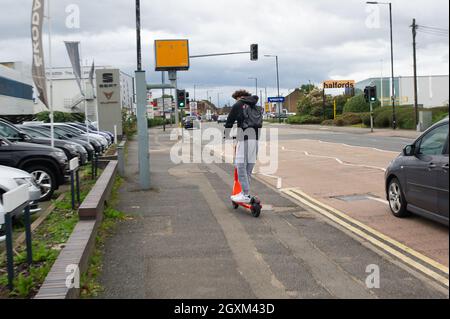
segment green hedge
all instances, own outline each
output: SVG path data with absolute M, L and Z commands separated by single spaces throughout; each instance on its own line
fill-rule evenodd
M 164 123 L 167 125 L 171 124 L 171 121 L 167 119 L 163 119 L 162 117 L 155 117 L 157 118 L 149 119 L 148 120 L 148 127 L 153 127 L 160 126 L 164 125 Z
M 369 126 L 370 124 L 370 113 L 344 113 L 344 114 L 337 116 L 336 119 L 332 120 L 327 120 L 322 122 L 322 125 L 335 126 L 350 126 L 362 124 L 365 124 L 366 120 L 369 119 Z
M 54 113 L 54 121 L 57 122 L 84 122 L 85 120 L 85 115 L 82 113 L 68 113 L 56 111 Z M 42 121 L 46 123 L 50 123 L 50 116 L 49 118 L 50 113 L 49 111 L 45 111 L 36 114 L 35 117 L 37 121 Z
M 295 115 L 297 116 L 292 116 L 287 119 L 287 123 L 290 124 L 319 124 L 322 122 L 323 118 L 310 115 Z

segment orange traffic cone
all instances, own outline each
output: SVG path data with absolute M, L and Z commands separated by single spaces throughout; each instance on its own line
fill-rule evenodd
M 238 173 L 237 168 L 235 168 L 234 177 L 233 193 L 232 194 L 233 196 L 241 193 L 242 192 L 242 188 L 238 178 Z

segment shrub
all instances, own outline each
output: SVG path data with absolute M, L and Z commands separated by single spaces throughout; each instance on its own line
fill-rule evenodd
M 322 118 L 309 115 L 296 115 L 298 116 L 293 116 L 288 118 L 287 123 L 290 124 L 319 124 L 322 122 Z
M 357 113 L 370 112 L 370 104 L 365 100 L 364 95 L 358 95 L 348 99 L 348 100 L 344 106 L 343 113 Z M 373 104 L 373 108 L 376 109 L 380 107 L 380 102 L 376 102 Z
M 156 117 L 152 119 L 148 119 L 148 127 L 153 127 L 160 126 L 164 125 L 164 122 L 166 125 L 170 124 L 170 120 L 166 120 L 161 117 Z
M 122 111 L 122 122 L 123 132 L 127 139 L 131 139 L 137 132 L 137 119 L 135 115 L 134 114 L 130 115 L 126 111 Z
M 333 126 L 334 124 L 334 120 L 326 120 L 322 122 L 321 125 L 326 126 Z

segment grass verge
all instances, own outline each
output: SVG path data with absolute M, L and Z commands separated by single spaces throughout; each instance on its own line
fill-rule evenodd
M 81 277 L 81 285 L 80 298 L 84 299 L 95 298 L 104 290 L 99 281 L 99 278 L 102 270 L 105 242 L 114 232 L 119 222 L 126 218 L 125 214 L 113 208 L 117 202 L 118 190 L 124 180 L 117 175 L 113 188 L 111 198 L 105 209 L 103 221 L 99 227 L 97 234 L 95 247 L 91 257 L 90 257 L 88 270 Z
M 14 258 L 15 277 L 13 291 L 8 291 L 7 286 L 8 282 L 6 270 L 6 261 L 4 257 L 0 262 L 0 299 L 11 298 L 33 298 L 39 289 L 71 234 L 79 219 L 76 210 L 72 210 L 71 203 L 71 196 L 70 191 L 65 192 L 64 200 L 55 203 L 55 208 L 49 215 L 45 221 L 38 227 L 32 235 L 33 259 L 33 263 L 30 267 L 26 262 L 26 247 L 22 245 L 16 250 Z M 83 201 L 96 181 L 91 179 L 88 172 L 91 168 L 83 167 L 80 175 L 81 193 L 81 201 Z

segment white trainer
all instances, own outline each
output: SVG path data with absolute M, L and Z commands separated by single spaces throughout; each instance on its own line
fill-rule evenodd
M 249 195 L 245 195 L 242 193 L 238 194 L 233 196 L 231 196 L 231 200 L 236 203 L 240 203 L 249 204 L 251 201 L 251 197 Z

